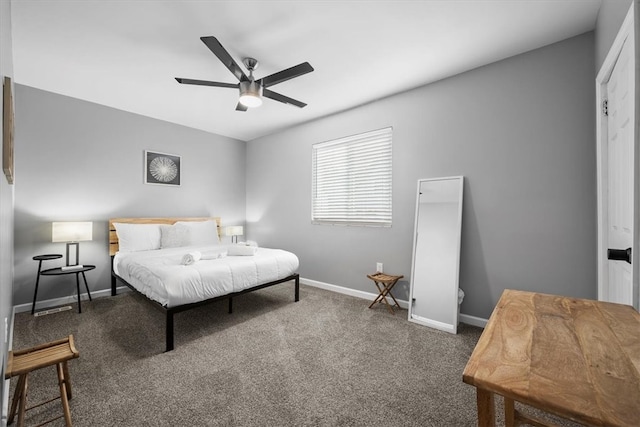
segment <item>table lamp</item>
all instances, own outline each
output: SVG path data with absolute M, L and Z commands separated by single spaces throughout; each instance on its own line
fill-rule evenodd
M 83 267 L 79 263 L 79 241 L 92 241 L 92 222 L 52 222 L 52 242 L 66 242 L 66 266 L 76 266 L 79 268 Z M 70 264 L 70 246 L 75 246 L 75 264 Z
M 237 236 L 242 235 L 243 235 L 243 226 L 226 226 L 224 230 L 224 234 L 228 236 L 231 236 L 231 239 L 232 243 L 237 243 Z M 235 242 L 234 240 L 235 237 Z

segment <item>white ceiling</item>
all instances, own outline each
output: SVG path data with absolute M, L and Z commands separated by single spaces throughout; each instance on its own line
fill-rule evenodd
M 338 112 L 589 31 L 594 29 L 601 0 L 335 1 L 221 1 L 61 0 L 53 1 L 13 0 L 12 5 L 12 22 L 14 82 L 242 140 L 250 140 L 294 125 Z M 181 85 L 173 79 L 179 77 L 236 83 L 235 78 L 200 40 L 200 36 L 215 36 L 240 65 L 242 57 L 253 56 L 261 62 L 255 76 L 259 78 L 306 61 L 316 68 L 314 72 L 271 87 L 274 91 L 307 103 L 307 107 L 301 109 L 266 99 L 262 106 L 244 113 L 235 111 L 238 95 L 234 89 Z

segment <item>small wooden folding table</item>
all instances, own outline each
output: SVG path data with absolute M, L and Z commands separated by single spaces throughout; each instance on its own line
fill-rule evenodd
M 370 305 L 369 308 L 372 308 L 374 304 L 384 302 L 392 314 L 395 314 L 392 306 L 385 297 L 390 296 L 398 308 L 400 308 L 400 306 L 395 298 L 391 293 L 392 289 L 399 280 L 404 277 L 403 275 L 395 276 L 378 272 L 372 275 L 368 275 L 366 276 L 374 282 L 379 292 L 379 294 Z

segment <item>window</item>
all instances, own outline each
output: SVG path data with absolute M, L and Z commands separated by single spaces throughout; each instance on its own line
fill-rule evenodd
M 392 127 L 312 145 L 312 222 L 333 224 L 358 225 L 391 226 L 392 218 Z

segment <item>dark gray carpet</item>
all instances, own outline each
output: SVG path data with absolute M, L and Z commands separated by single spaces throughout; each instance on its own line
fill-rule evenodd
M 294 304 L 292 282 L 234 298 L 234 314 L 227 314 L 227 305 L 224 301 L 175 315 L 176 350 L 164 354 L 164 316 L 133 292 L 82 303 L 83 313 L 74 310 L 38 317 L 22 312 L 15 317 L 13 348 L 24 348 L 73 334 L 81 357 L 69 363 L 74 396 L 70 401 L 74 426 L 472 426 L 476 424 L 475 388 L 462 383 L 462 372 L 482 330 L 461 323 L 458 336 L 441 332 L 408 322 L 405 309 L 392 316 L 382 304 L 368 310 L 368 301 L 301 285 L 301 300 Z M 57 394 L 55 370 L 47 367 L 30 376 L 30 403 Z M 28 421 L 36 422 L 60 411 L 57 401 L 28 413 Z M 12 394 L 16 378 L 11 381 Z

